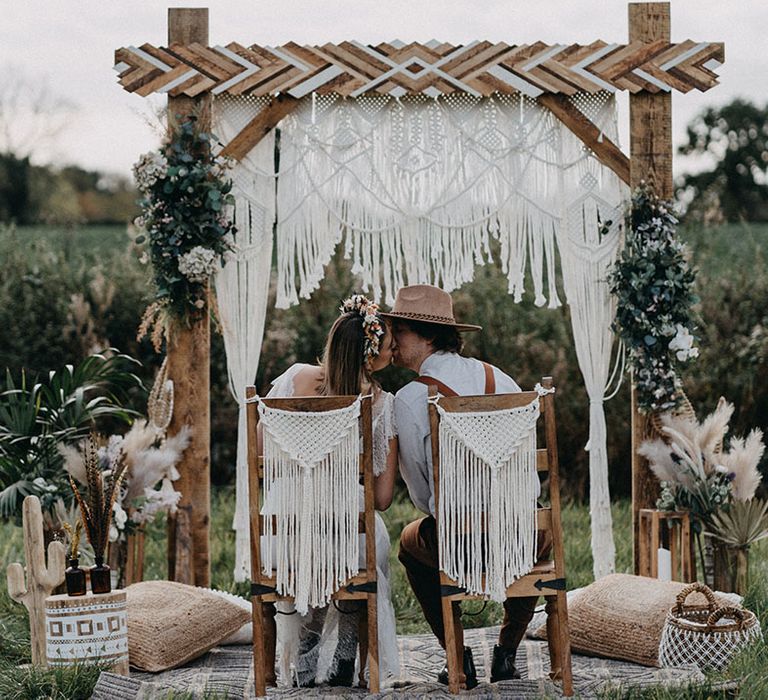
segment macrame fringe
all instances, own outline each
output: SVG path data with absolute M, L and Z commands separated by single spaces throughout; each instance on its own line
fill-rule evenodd
M 345 238 L 345 251 L 373 297 L 392 303 L 394 291 L 405 284 L 431 282 L 451 291 L 473 278 L 474 266 L 489 260 L 492 237 L 499 238 L 501 262 L 515 301 L 523 299 L 526 273 L 530 269 L 535 303 L 559 306 L 555 274 L 559 253 L 580 364 L 591 402 L 600 402 L 600 412 L 591 406 L 590 458 L 593 553 L 596 577 L 613 570 L 614 562 L 602 404 L 613 339 L 602 315 L 612 302 L 603 279 L 616 248 L 605 246 L 594 211 L 600 211 L 602 223 L 628 196 L 627 188 L 584 147 L 549 111 L 521 95 L 502 95 L 481 99 L 459 94 L 436 100 L 426 98 L 395 100 L 382 96 L 345 100 L 333 95 L 319 95 L 303 100 L 298 109 L 281 123 L 280 173 L 275 173 L 274 141 L 271 134 L 240 161 L 233 174 L 241 195 L 249 201 L 248 226 L 270 231 L 277 220 L 277 306 L 286 307 L 313 293 L 338 244 Z M 217 131 L 228 142 L 267 104 L 267 99 L 217 97 Z M 618 144 L 614 97 L 606 93 L 576 93 L 570 101 L 612 141 Z M 237 555 L 236 580 L 246 577 L 248 568 L 247 483 L 244 458 L 238 457 Z M 248 350 L 248 361 L 238 356 L 233 372 L 231 342 L 226 349 L 235 394 L 255 375 L 259 350 Z M 248 288 L 237 303 L 232 296 L 227 303 L 240 306 L 235 323 L 248 326 L 247 312 L 266 308 L 267 288 Z M 254 250 L 249 254 L 270 262 L 271 255 Z M 269 268 L 259 277 L 268 282 Z
M 538 493 L 536 458 L 535 418 L 532 426 L 528 423 L 512 442 L 514 450 L 502 464 L 491 464 L 468 445 L 478 436 L 468 436 L 442 414 L 440 433 L 439 531 L 438 539 L 441 568 L 469 592 L 488 596 L 499 603 L 505 600 L 507 587 L 533 567 L 536 557 L 536 501 Z M 516 430 L 514 417 L 506 427 L 511 431 Z
M 299 614 L 305 614 L 310 607 L 322 607 L 329 603 L 332 595 L 347 580 L 359 572 L 358 504 L 359 444 L 357 415 L 347 409 L 350 419 L 342 429 L 343 435 L 321 435 L 321 440 L 332 448 L 319 459 L 312 461 L 296 459 L 293 445 L 286 445 L 286 435 L 290 435 L 291 430 L 274 431 L 274 422 L 289 415 L 293 429 L 302 427 L 295 421 L 312 414 L 304 414 L 270 410 L 266 413 L 260 404 L 264 434 L 264 515 L 276 515 L 277 528 L 270 517 L 265 518 L 265 545 L 262 560 L 263 573 L 270 575 L 275 569 L 278 593 L 295 597 L 295 606 Z M 360 411 L 358 401 L 353 407 Z
M 317 287 L 336 247 L 346 233 L 345 253 L 352 258 L 354 268 L 373 297 L 392 303 L 395 291 L 404 284 L 431 283 L 450 291 L 473 279 L 475 266 L 491 260 L 490 237 L 500 237 L 505 248 L 502 258 L 516 300 L 522 296 L 526 262 L 532 275 L 537 305 L 559 306 L 555 282 L 556 252 L 553 229 L 557 208 L 559 122 L 533 101 L 512 97 L 485 100 L 474 112 L 456 100 L 347 100 L 320 95 L 313 106 L 309 99 L 282 124 L 281 167 L 278 189 L 278 307 L 286 307 L 310 295 Z M 543 283 L 545 273 L 549 284 L 546 297 Z

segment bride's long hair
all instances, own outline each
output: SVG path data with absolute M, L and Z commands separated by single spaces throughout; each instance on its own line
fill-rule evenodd
M 321 395 L 353 395 L 362 393 L 364 387 L 379 386 L 372 376 L 364 357 L 365 337 L 361 315 L 357 311 L 345 312 L 337 318 L 329 332 L 321 361 L 322 375 L 320 390 Z M 382 323 L 383 332 L 382 340 L 390 330 Z

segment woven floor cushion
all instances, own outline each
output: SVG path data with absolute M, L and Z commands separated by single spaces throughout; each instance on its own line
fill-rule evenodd
M 250 618 L 249 612 L 238 605 L 208 590 L 170 581 L 149 581 L 131 585 L 127 589 L 127 616 L 130 666 L 147 671 L 156 672 L 174 668 L 201 655 L 241 628 Z
M 667 612 L 674 603 L 677 595 L 687 584 L 624 574 L 613 574 L 604 577 L 579 591 L 568 603 L 568 612 L 571 647 L 574 652 L 624 660 L 647 666 L 658 666 L 658 650 Z M 546 624 L 539 627 L 535 634 L 538 638 L 546 638 Z M 701 601 L 706 604 L 704 597 L 697 593 L 690 596 L 689 603 Z M 718 600 L 722 604 L 731 604 L 728 600 L 722 597 Z

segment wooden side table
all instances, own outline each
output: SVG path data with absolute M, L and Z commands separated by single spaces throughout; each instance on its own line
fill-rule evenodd
M 693 542 L 689 513 L 684 511 L 678 512 L 649 509 L 639 509 L 639 520 L 638 550 L 639 554 L 639 575 L 655 578 L 659 578 L 658 553 L 660 548 L 669 550 L 671 563 L 670 572 L 672 581 L 691 582 L 696 579 L 696 571 L 694 567 Z
M 83 596 L 54 595 L 45 599 L 45 622 L 47 659 L 50 666 L 64 666 L 83 661 L 98 661 L 113 662 L 112 672 L 129 676 L 127 613 L 126 594 L 124 590 L 115 590 L 110 593 L 95 595 L 90 592 Z

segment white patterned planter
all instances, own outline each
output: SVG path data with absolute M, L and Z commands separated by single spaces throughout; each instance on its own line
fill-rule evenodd
M 128 676 L 128 640 L 126 594 L 124 590 L 115 590 L 110 593 L 95 595 L 89 592 L 84 596 L 72 597 L 65 595 L 49 596 L 45 602 L 47 660 L 50 666 L 63 666 L 85 661 L 100 661 L 113 663 L 112 672 Z

